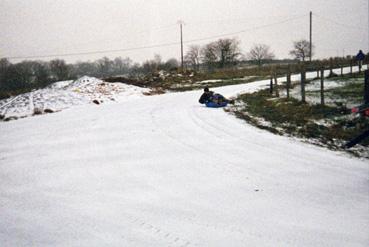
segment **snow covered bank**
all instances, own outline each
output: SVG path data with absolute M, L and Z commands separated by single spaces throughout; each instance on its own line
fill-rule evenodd
M 53 112 L 58 111 L 79 105 L 88 104 L 95 102 L 99 103 L 117 101 L 124 101 L 130 98 L 142 96 L 144 92 L 148 92 L 148 89 L 133 86 L 120 83 L 108 83 L 92 77 L 85 76 L 75 81 L 65 81 L 57 82 L 46 88 L 34 91 L 4 100 L 0 100 L 0 114 L 5 118 L 16 118 L 29 116 L 46 111 Z

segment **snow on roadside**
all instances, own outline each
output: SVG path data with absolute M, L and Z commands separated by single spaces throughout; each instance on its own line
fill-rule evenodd
M 205 80 L 197 82 L 199 84 L 206 84 L 219 82 L 223 81 L 220 79 L 214 79 L 210 80 Z
M 240 78 L 226 79 L 214 79 L 199 81 L 195 83 L 199 84 L 203 84 L 205 85 L 207 84 L 211 84 L 220 82 L 225 81 L 244 81 L 252 79 L 258 77 L 256 76 L 245 76 Z
M 134 97 L 141 97 L 144 93 L 150 91 L 147 89 L 121 83 L 110 83 L 91 77 L 85 76 L 74 81 L 73 80 L 56 82 L 48 87 L 6 99 L 0 101 L 0 114 L 6 119 L 25 117 L 30 116 L 36 113 L 41 113 L 46 111 L 51 112 L 60 111 L 64 109 L 83 104 L 102 103 L 117 101 L 124 101 Z

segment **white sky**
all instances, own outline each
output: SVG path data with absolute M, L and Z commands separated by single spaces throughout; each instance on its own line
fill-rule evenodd
M 129 0 L 4 0 L 0 0 L 0 57 L 23 57 L 125 49 L 179 42 L 179 27 L 176 22 L 181 19 L 187 24 L 183 27 L 184 41 L 199 39 L 246 30 L 244 32 L 224 37 L 240 39 L 242 51 L 246 53 L 254 43 L 264 43 L 270 46 L 278 58 L 288 58 L 294 40 L 309 38 L 309 10 L 313 11 L 313 42 L 316 48 L 315 53 L 317 57 L 339 56 L 356 54 L 359 49 L 368 52 L 368 0 L 279 0 Z M 173 45 L 156 48 L 62 57 L 69 62 L 92 60 L 105 56 L 112 58 L 119 56 L 129 57 L 138 63 L 153 58 L 154 54 L 160 54 L 164 60 L 173 57 L 180 59 L 180 45 Z M 185 44 L 185 51 L 189 44 L 203 44 L 219 39 L 214 38 Z M 18 62 L 19 58 L 11 61 Z

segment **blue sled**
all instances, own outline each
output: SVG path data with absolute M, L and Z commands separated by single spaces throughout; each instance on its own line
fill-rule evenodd
M 224 107 L 227 106 L 228 102 L 217 103 L 213 102 L 206 102 L 205 104 L 207 107 L 214 108 Z

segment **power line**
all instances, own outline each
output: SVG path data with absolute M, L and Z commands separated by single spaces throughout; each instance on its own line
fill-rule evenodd
M 37 55 L 31 56 L 22 56 L 6 57 L 9 59 L 25 59 L 44 58 L 57 57 L 76 56 L 83 55 L 100 54 L 118 52 L 123 52 L 130 51 L 147 49 L 163 47 L 170 46 L 179 45 L 181 42 L 169 42 L 171 43 L 166 43 L 154 45 L 150 45 L 130 48 L 120 49 L 104 50 L 84 52 L 69 53 L 57 54 Z M 302 16 L 291 18 L 281 21 L 273 23 L 257 26 L 250 28 L 234 32 L 221 34 L 212 36 L 184 41 L 183 42 L 187 44 L 190 43 L 218 38 L 225 37 L 257 30 L 266 28 L 285 23 L 307 16 L 302 14 Z
M 137 36 L 141 34 L 153 32 L 153 31 L 160 32 L 160 31 L 172 29 L 178 25 L 176 24 L 169 24 L 171 25 L 159 26 L 148 29 L 135 32 L 134 35 Z M 109 40 L 107 41 L 105 37 L 103 40 L 95 40 L 87 42 L 81 43 L 73 44 L 73 47 L 84 46 L 86 45 L 97 44 L 104 42 L 104 43 L 113 44 L 119 42 L 118 40 Z M 71 45 L 68 46 L 71 47 Z
M 255 20 L 266 19 L 283 17 L 287 17 L 288 16 L 284 15 L 279 15 L 281 16 L 275 16 L 259 17 L 241 18 L 229 19 L 225 19 L 209 21 L 193 22 L 187 22 L 182 24 L 185 25 L 197 25 L 202 24 L 221 23 L 233 22 L 237 22 L 240 24 L 244 23 L 250 20 Z M 174 27 L 177 27 L 178 23 L 174 24 L 170 24 L 163 26 L 159 26 L 148 29 L 135 32 L 134 35 L 152 32 L 155 31 L 160 31 L 165 30 L 174 29 Z M 107 42 L 105 38 L 104 40 L 87 42 L 75 44 L 72 46 L 76 46 L 92 44 L 101 43 L 102 41 Z M 293 18 L 298 17 L 296 18 L 300 18 L 303 16 L 299 15 L 290 15 L 289 17 Z M 111 42 L 115 42 L 117 41 L 113 41 Z
M 240 24 L 248 22 L 250 22 L 250 20 L 256 20 L 269 19 L 273 19 L 283 17 L 287 17 L 292 18 L 297 17 L 301 17 L 301 15 L 287 15 L 289 16 L 283 15 L 284 16 L 280 15 L 281 16 L 272 16 L 254 17 L 242 18 L 226 19 L 214 20 L 191 22 L 186 22 L 186 25 L 198 25 L 196 26 L 203 24 L 223 23 L 237 22 Z
M 196 24 L 196 25 L 200 24 L 223 23 L 229 22 L 236 21 L 239 23 L 245 23 L 247 19 L 248 20 L 256 20 L 270 18 L 285 17 L 287 16 L 270 16 L 266 17 L 261 17 L 249 18 L 229 19 L 224 19 L 212 21 L 197 22 L 183 23 L 183 25 L 192 25 Z M 152 32 L 155 31 L 165 30 L 172 29 L 177 26 L 178 22 L 177 24 L 171 24 L 163 26 L 160 26 L 152 28 L 146 30 L 142 30 L 134 33 L 134 35 Z M 101 43 L 102 41 L 103 40 L 99 41 L 94 41 L 82 43 L 75 44 L 74 46 L 86 45 L 91 44 Z M 298 18 L 296 19 L 306 16 L 304 15 L 293 15 L 288 17 L 296 18 Z M 210 39 L 213 37 L 201 39 L 198 41 Z M 192 40 L 188 41 L 186 41 L 187 43 L 189 42 L 196 41 L 198 40 Z M 105 38 L 103 41 L 107 42 Z M 285 22 L 285 20 L 281 22 Z M 281 23 L 277 23 L 275 24 L 279 24 Z M 233 35 L 235 34 L 231 34 L 229 35 Z M 117 41 L 112 41 L 115 42 Z
M 341 26 L 346 28 L 355 29 L 362 30 L 366 30 L 366 29 L 361 27 L 348 25 L 346 24 L 341 23 L 326 17 L 323 17 L 316 14 L 312 14 L 315 16 L 323 20 L 336 24 L 336 25 Z
M 307 15 L 297 17 L 288 19 L 282 21 L 269 24 L 262 25 L 251 28 L 246 29 L 234 32 L 211 36 L 203 38 L 188 40 L 183 43 L 192 43 L 194 42 L 207 40 L 211 39 L 224 37 L 228 36 L 232 36 L 237 34 L 244 33 L 251 31 L 253 31 L 270 27 L 274 26 L 288 22 L 298 19 L 303 18 L 301 17 L 306 17 Z
M 40 58 L 59 57 L 72 56 L 83 55 L 100 54 L 107 53 L 120 52 L 137 50 L 155 48 L 169 46 L 177 45 L 180 43 L 178 42 L 173 42 L 171 43 L 167 43 L 155 45 L 151 45 L 138 47 L 122 49 L 108 50 L 93 51 L 87 52 L 72 53 L 56 54 L 41 55 L 18 57 L 6 57 L 9 59 L 21 59 Z

